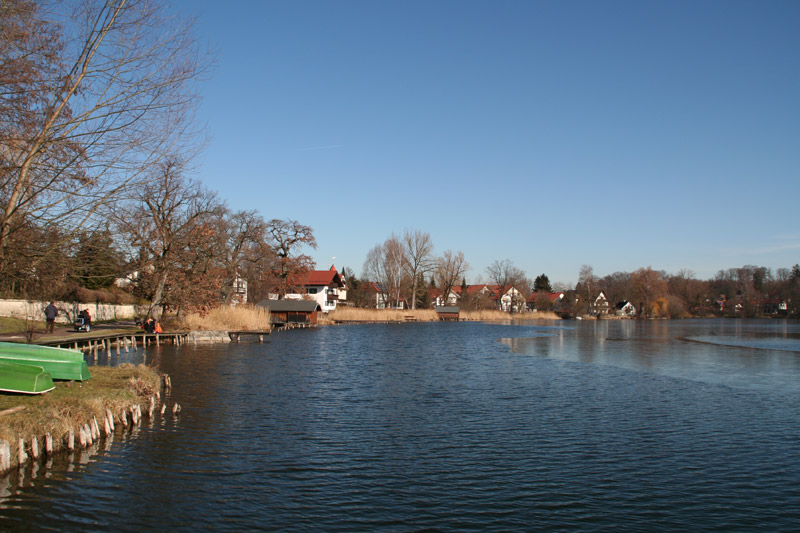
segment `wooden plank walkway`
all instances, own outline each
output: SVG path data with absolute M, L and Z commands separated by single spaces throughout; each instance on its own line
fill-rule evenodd
M 159 346 L 163 343 L 177 345 L 185 344 L 188 332 L 170 332 L 160 333 L 128 332 L 100 335 L 82 336 L 71 339 L 67 339 L 39 342 L 40 345 L 75 349 L 96 355 L 101 350 L 106 351 L 110 354 L 113 348 L 119 355 L 123 349 L 126 353 L 131 349 L 136 350 L 139 346 L 146 347 L 150 345 Z

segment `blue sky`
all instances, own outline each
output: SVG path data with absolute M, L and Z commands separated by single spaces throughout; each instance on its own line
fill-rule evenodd
M 175 4 L 182 13 L 198 16 L 198 35 L 220 53 L 214 77 L 204 85 L 199 117 L 212 137 L 196 175 L 237 210 L 258 210 L 264 218 L 294 219 L 313 228 L 319 247 L 311 253 L 320 268 L 347 266 L 360 274 L 368 249 L 407 228 L 429 232 L 437 252 L 462 250 L 471 266 L 467 281 L 479 281 L 492 261 L 509 259 L 532 278 L 544 272 L 554 282 L 575 283 L 581 265 L 589 264 L 597 276 L 649 266 L 670 272 L 691 268 L 703 280 L 723 269 L 750 264 L 778 268 L 800 263 L 800 220 L 797 213 L 800 166 L 800 2 L 676 1 L 496 1 L 187 1 Z

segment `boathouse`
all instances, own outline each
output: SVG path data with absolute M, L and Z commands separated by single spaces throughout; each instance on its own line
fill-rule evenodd
M 437 306 L 435 309 L 440 321 L 458 321 L 460 317 L 460 308 L 457 306 Z
M 256 305 L 267 308 L 270 312 L 270 323 L 274 325 L 279 325 L 283 324 L 292 325 L 316 325 L 321 308 L 318 302 L 314 300 L 263 300 Z

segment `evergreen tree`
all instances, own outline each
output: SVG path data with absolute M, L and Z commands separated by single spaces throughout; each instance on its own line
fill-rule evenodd
M 548 277 L 544 274 L 542 274 L 536 278 L 534 282 L 534 292 L 552 292 L 552 288 Z
M 120 275 L 119 252 L 115 249 L 110 231 L 106 230 L 98 230 L 84 236 L 75 257 L 77 281 L 81 286 L 91 290 L 111 288 L 115 280 Z

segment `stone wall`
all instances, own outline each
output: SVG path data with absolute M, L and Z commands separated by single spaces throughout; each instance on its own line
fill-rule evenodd
M 132 320 L 138 317 L 144 317 L 148 310 L 148 306 L 107 304 L 101 303 L 83 303 L 55 301 L 55 306 L 60 310 L 55 322 L 59 323 L 70 324 L 75 318 L 78 312 L 83 309 L 88 309 L 93 321 L 126 320 Z M 49 302 L 18 300 L 0 300 L 0 316 L 21 318 L 45 321 L 44 310 Z
M 203 331 L 193 331 L 189 332 L 186 339 L 187 343 L 199 344 L 216 343 L 231 343 L 230 334 L 226 331 L 219 331 L 205 330 Z

